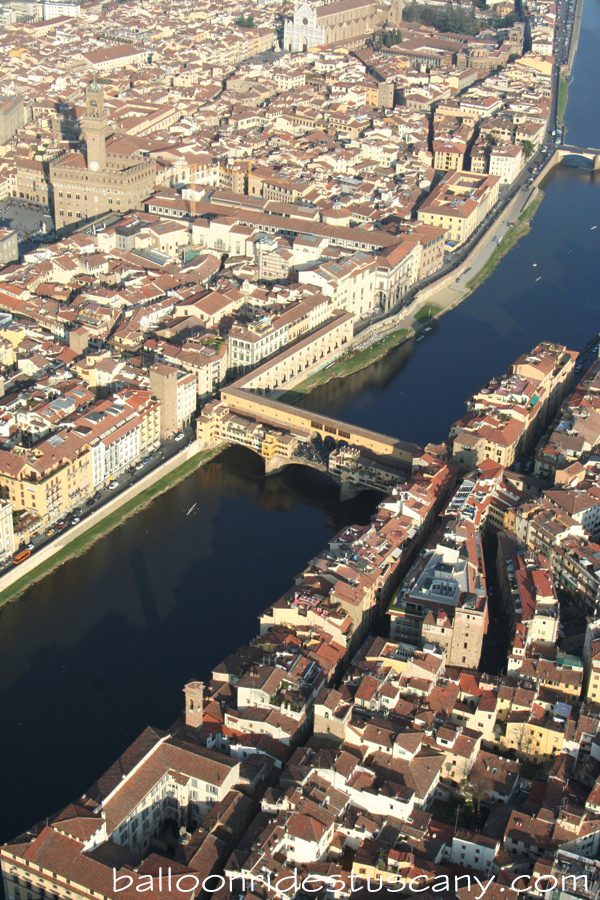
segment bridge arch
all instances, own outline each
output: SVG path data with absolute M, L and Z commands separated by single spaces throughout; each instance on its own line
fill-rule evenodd
M 573 152 L 574 153 L 566 153 L 561 156 L 561 164 L 566 165 L 577 163 L 580 165 L 584 163 L 586 168 L 596 169 L 596 157 L 591 157 Z
M 557 150 L 560 163 L 569 165 L 570 160 L 573 165 L 576 161 L 580 164 L 583 162 L 594 171 L 600 170 L 600 150 L 589 148 L 583 148 L 571 145 L 561 145 Z
M 280 456 L 265 458 L 258 448 L 248 444 L 239 443 L 233 440 L 228 440 L 222 452 L 225 452 L 234 448 L 243 455 L 258 462 L 262 462 L 265 476 L 281 473 L 284 469 L 298 467 L 312 470 L 325 476 L 336 485 L 340 486 L 340 480 L 329 471 L 326 464 L 318 464 L 313 461 L 299 457 L 287 458 Z M 368 490 L 358 485 L 359 490 Z

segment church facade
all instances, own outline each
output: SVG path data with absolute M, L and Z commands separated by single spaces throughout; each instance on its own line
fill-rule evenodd
M 392 0 L 388 9 L 374 0 L 336 0 L 336 2 L 318 5 L 307 0 L 301 0 L 295 7 L 293 18 L 285 21 L 284 32 L 284 50 L 291 52 L 303 52 L 313 48 L 367 37 L 387 23 L 395 27 L 402 22 L 402 0 Z

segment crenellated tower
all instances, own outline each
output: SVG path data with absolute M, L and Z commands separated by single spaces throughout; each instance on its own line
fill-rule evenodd
M 88 170 L 96 172 L 103 172 L 106 168 L 106 140 L 108 128 L 108 118 L 104 106 L 104 92 L 102 87 L 96 80 L 87 85 L 85 96 L 86 102 L 86 112 L 82 120 L 82 128 L 86 143 L 86 157 Z

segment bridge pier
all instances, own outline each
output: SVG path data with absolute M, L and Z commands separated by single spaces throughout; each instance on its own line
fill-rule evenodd
M 282 471 L 286 466 L 290 464 L 290 460 L 289 460 L 277 455 L 269 458 L 262 457 L 265 465 L 265 474 L 268 475 L 274 474 Z
M 361 486 L 345 480 L 340 482 L 340 501 L 345 501 L 354 499 L 360 492 L 363 488 Z
M 317 471 L 327 473 L 327 466 L 313 463 L 309 463 L 296 457 L 287 458 L 278 455 L 268 458 L 262 457 L 264 462 L 266 475 L 272 475 L 282 472 L 288 465 L 304 465 Z M 357 483 L 347 478 L 341 478 L 336 475 L 331 476 L 340 486 L 340 501 L 352 500 L 363 490 L 369 489 L 367 485 L 361 483 Z
M 600 155 L 595 155 L 594 157 L 593 166 L 593 170 L 596 171 L 600 171 Z

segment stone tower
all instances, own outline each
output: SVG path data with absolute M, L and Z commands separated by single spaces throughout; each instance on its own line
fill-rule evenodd
M 87 167 L 90 171 L 99 172 L 106 170 L 106 141 L 108 126 L 108 117 L 104 108 L 104 94 L 102 86 L 94 80 L 86 89 L 86 113 L 82 120 L 82 126 L 86 144 Z
M 388 24 L 396 28 L 399 27 L 402 22 L 403 6 L 403 0 L 391 0 L 388 16 L 389 15 Z
M 192 728 L 199 728 L 203 723 L 203 701 L 204 683 L 195 681 L 189 683 L 184 687 L 185 701 L 185 719 L 186 725 Z

